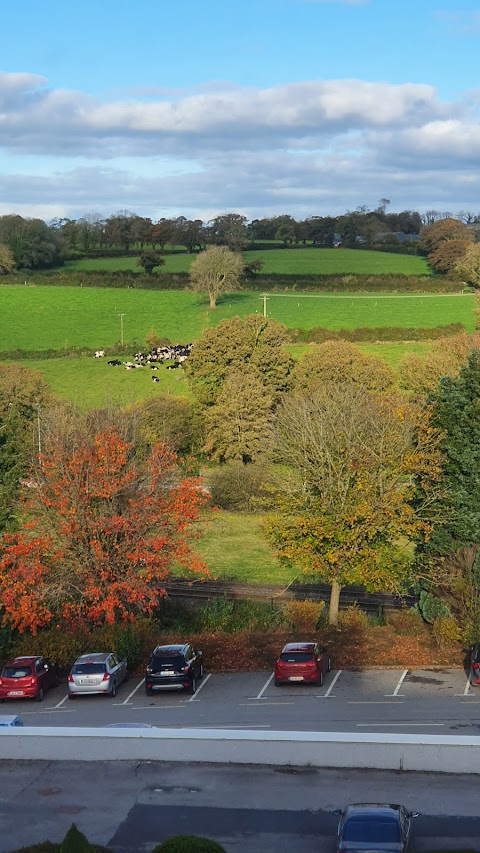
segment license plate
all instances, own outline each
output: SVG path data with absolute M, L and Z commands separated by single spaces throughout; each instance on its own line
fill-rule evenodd
M 92 685 L 96 684 L 96 680 L 94 679 L 80 679 L 80 684 L 88 685 Z
M 172 671 L 161 671 L 160 674 L 162 676 L 172 676 L 176 674 Z
M 297 682 L 302 681 L 304 680 L 302 676 L 297 676 L 293 677 L 289 677 L 289 681 L 293 681 Z
M 22 696 L 24 695 L 24 691 L 20 690 L 18 691 L 9 691 L 8 694 L 10 696 Z

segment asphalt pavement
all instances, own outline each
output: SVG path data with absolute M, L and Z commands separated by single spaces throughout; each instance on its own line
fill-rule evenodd
M 22 846 L 43 840 L 60 841 L 73 821 L 87 835 L 91 842 L 108 846 L 117 853 L 151 853 L 154 846 L 169 836 L 181 833 L 205 835 L 220 842 L 229 853 L 334 853 L 337 821 L 334 811 L 352 802 L 396 802 L 421 813 L 414 823 L 414 850 L 421 851 L 466 848 L 480 850 L 480 820 L 478 808 L 478 781 L 469 776 L 332 770 L 286 767 L 187 765 L 152 762 L 56 762 L 12 762 L 0 763 L 0 853 L 8 853 Z
M 480 734 L 480 687 L 470 687 L 463 669 L 429 670 L 389 670 L 333 671 L 326 677 L 322 688 L 297 684 L 274 687 L 272 673 L 261 672 L 206 674 L 193 697 L 181 691 L 163 691 L 150 698 L 145 695 L 143 679 L 134 678 L 120 687 L 115 698 L 100 696 L 81 697 L 72 702 L 68 698 L 64 684 L 47 693 L 42 704 L 27 700 L 9 701 L 2 705 L 2 713 L 20 714 L 25 725 L 80 726 L 100 726 L 116 723 L 141 723 L 164 727 L 197 727 L 319 731 L 349 731 L 442 734 Z

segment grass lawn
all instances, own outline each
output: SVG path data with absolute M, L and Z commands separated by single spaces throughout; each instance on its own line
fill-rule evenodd
M 195 550 L 206 563 L 212 578 L 228 578 L 243 582 L 274 584 L 287 584 L 294 578 L 294 572 L 289 573 L 278 564 L 273 552 L 264 540 L 262 530 L 262 517 L 257 515 L 219 511 L 203 526 L 201 538 L 195 545 Z
M 431 271 L 425 259 L 421 257 L 374 251 L 349 249 L 323 249 L 319 248 L 295 249 L 279 249 L 245 251 L 244 256 L 247 262 L 260 258 L 264 261 L 262 273 L 279 273 L 289 275 L 324 274 L 366 274 L 378 275 L 385 274 L 430 275 Z M 67 261 L 64 268 L 74 270 L 131 270 L 139 272 L 141 268 L 136 257 L 116 257 L 87 259 Z M 157 272 L 187 272 L 196 255 L 182 254 L 164 254 L 165 263 Z
M 37 370 L 42 373 L 56 395 L 69 400 L 79 407 L 87 410 L 120 405 L 124 407 L 137 401 L 167 393 L 179 396 L 192 397 L 186 377 L 183 370 L 167 371 L 165 366 L 160 366 L 158 371 L 153 372 L 148 368 L 127 371 L 122 367 L 112 367 L 107 364 L 107 359 L 79 358 L 28 360 L 22 361 L 23 366 Z M 152 375 L 159 379 L 158 383 L 152 382 Z
M 0 313 L 2 317 L 2 329 L 0 335 L 0 351 L 62 348 L 70 346 L 84 346 L 93 350 L 112 345 L 120 340 L 120 314 L 123 313 L 124 340 L 128 343 L 142 342 L 150 327 L 177 343 L 196 340 L 208 325 L 215 325 L 225 318 L 259 312 L 261 301 L 257 292 L 245 291 L 224 295 L 215 311 L 209 311 L 207 301 L 200 295 L 184 291 L 150 291 L 146 290 L 39 286 L 31 287 L 5 285 L 0 288 Z M 269 315 L 291 327 L 309 328 L 323 326 L 331 329 L 385 326 L 430 327 L 461 321 L 469 332 L 474 330 L 474 295 L 370 295 L 270 295 L 267 311 Z

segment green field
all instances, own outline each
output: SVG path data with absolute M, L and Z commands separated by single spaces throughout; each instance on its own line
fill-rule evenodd
M 295 276 L 316 274 L 329 275 L 339 274 L 378 275 L 387 274 L 430 275 L 431 271 L 425 259 L 421 257 L 374 251 L 349 249 L 280 249 L 245 251 L 244 256 L 247 262 L 260 258 L 265 262 L 261 273 L 277 273 Z M 111 271 L 126 270 L 141 271 L 137 257 L 117 257 L 115 258 L 99 258 L 70 261 L 65 264 L 66 269 L 77 270 L 107 270 Z M 196 255 L 180 254 L 164 254 L 165 263 L 158 271 L 175 273 L 188 271 Z
M 185 342 L 197 339 L 208 325 L 215 325 L 225 317 L 242 316 L 262 310 L 258 292 L 244 291 L 224 296 L 215 311 L 209 311 L 206 299 L 187 291 L 153 291 L 126 289 L 32 286 L 5 286 L 0 287 L 0 315 L 2 319 L 0 335 L 0 351 L 56 349 L 82 345 L 93 350 L 113 345 L 120 340 L 120 315 L 123 314 L 124 341 L 134 346 L 143 343 L 147 331 L 154 327 L 159 334 L 177 342 Z M 460 322 L 471 332 L 474 328 L 474 297 L 470 295 L 398 295 L 386 296 L 381 294 L 305 295 L 273 294 L 268 301 L 268 315 L 290 327 L 310 328 L 320 326 L 332 329 L 381 326 L 428 327 Z

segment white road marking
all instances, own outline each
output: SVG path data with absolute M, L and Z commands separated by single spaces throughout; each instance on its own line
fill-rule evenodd
M 321 695 L 315 698 L 336 698 L 332 696 L 331 697 L 331 692 L 336 683 L 343 671 L 344 670 L 339 670 L 336 674 L 329 687 L 325 694 Z
M 446 725 L 443 723 L 422 723 L 414 722 L 416 723 L 408 722 L 391 722 L 389 723 L 357 723 L 356 726 L 359 727 L 375 727 L 373 728 L 382 727 L 428 727 L 443 727 Z
M 255 706 L 250 703 L 239 703 L 239 707 L 248 707 L 255 708 L 268 706 L 273 705 L 292 705 L 296 702 L 283 702 L 281 701 L 277 702 L 275 701 L 271 702 L 267 700 L 262 702 L 258 705 Z
M 46 708 L 41 710 L 31 711 L 21 711 L 21 716 L 28 715 L 34 715 L 40 713 L 50 713 L 54 712 L 67 713 L 73 713 L 77 710 L 72 708 L 71 709 L 51 707 L 52 708 Z
M 399 691 L 402 685 L 404 680 L 408 674 L 408 670 L 404 670 L 392 694 L 385 694 L 385 696 L 390 696 L 395 697 L 399 695 Z M 404 694 L 400 694 L 400 695 L 403 699 Z
M 63 699 L 55 706 L 54 705 L 53 709 L 57 709 L 61 707 L 68 698 L 68 694 L 69 696 L 68 692 Z
M 196 697 L 198 694 L 203 688 L 211 677 L 212 673 L 210 673 L 204 677 L 200 685 L 197 689 L 195 694 L 189 699 L 185 702 L 187 703 L 195 701 L 201 701 L 196 699 Z
M 346 704 L 356 704 L 354 705 L 361 704 L 387 705 L 406 704 L 402 702 L 403 701 L 398 702 L 378 700 L 349 700 Z
M 128 704 L 131 698 L 145 682 L 145 678 L 143 678 L 130 694 L 127 697 L 123 702 L 119 703 L 112 703 L 113 705 L 120 706 Z
M 257 699 L 255 700 L 261 699 L 265 691 L 273 679 L 274 677 L 274 672 L 272 672 L 268 679 L 262 688 L 257 696 L 252 698 Z
M 131 710 L 135 711 L 140 710 L 158 710 L 183 708 L 185 706 L 183 705 L 151 705 L 147 706 L 131 706 Z
M 470 694 L 470 690 L 471 686 L 470 682 L 470 678 L 468 678 L 466 684 L 463 695 L 466 696 Z

